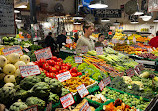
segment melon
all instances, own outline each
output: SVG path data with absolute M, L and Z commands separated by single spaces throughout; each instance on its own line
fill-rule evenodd
M 17 61 L 14 65 L 16 68 L 17 70 L 19 67 L 20 66 L 25 66 L 26 65 L 24 61 Z
M 17 53 L 13 53 L 9 55 L 8 58 L 9 61 L 14 64 L 15 63 L 20 60 L 20 55 Z
M 7 63 L 7 58 L 2 55 L 0 57 L 0 67 L 4 67 Z
M 16 67 L 12 64 L 8 64 L 3 67 L 3 72 L 6 74 L 11 75 L 15 73 L 16 69 Z
M 29 61 L 30 63 L 30 57 L 27 55 L 22 55 L 20 58 L 20 60 L 25 62 L 27 64 Z

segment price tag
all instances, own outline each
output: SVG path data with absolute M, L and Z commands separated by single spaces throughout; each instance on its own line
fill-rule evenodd
M 57 79 L 61 82 L 63 82 L 71 78 L 71 75 L 69 71 L 56 75 Z
M 97 55 L 103 55 L 103 47 L 96 47 L 96 51 Z
M 37 105 L 34 105 L 26 109 L 22 110 L 23 111 L 38 111 Z
M 87 101 L 86 101 L 80 109 L 79 111 L 91 111 L 90 107 Z
M 24 32 L 20 32 L 18 33 L 22 35 L 23 33 Z
M 101 81 L 99 84 L 99 87 L 101 91 L 104 89 L 104 84 L 102 80 Z
M 133 43 L 136 43 L 136 39 L 137 38 L 133 37 Z
M 141 72 L 141 71 L 137 65 L 135 68 L 135 72 L 139 75 Z
M 47 103 L 46 111 L 52 111 L 52 103 L 51 101 L 48 105 Z
M 130 68 L 126 70 L 126 72 L 127 76 L 131 77 L 135 75 L 135 72 L 133 68 Z
M 72 39 L 66 39 L 66 43 L 69 44 L 73 43 L 72 42 Z
M 104 86 L 106 86 L 111 83 L 111 81 L 110 77 L 105 78 L 103 80 Z
M 117 39 L 112 39 L 112 43 L 115 44 L 118 42 Z
M 27 52 L 31 52 L 26 48 L 23 49 Z
M 40 59 L 48 59 L 52 57 L 52 55 L 50 47 L 45 48 L 40 50 L 38 50 L 34 52 L 36 56 L 38 62 Z
M 29 65 L 27 66 L 19 66 L 20 72 L 23 78 L 24 77 L 31 76 L 32 75 L 36 75 L 41 73 L 39 68 L 38 65 Z
M 19 37 L 18 40 L 18 42 L 21 42 L 22 41 Z
M 17 53 L 21 55 L 23 55 L 23 53 L 20 47 L 21 46 L 10 46 L 12 47 L 5 48 L 2 50 L 4 55 L 6 56 L 12 53 Z
M 75 63 L 82 63 L 82 57 L 78 56 L 75 56 Z
M 76 88 L 78 92 L 81 97 L 82 98 L 89 94 L 89 93 L 84 84 L 81 85 Z
M 68 94 L 60 98 L 61 103 L 63 107 L 64 108 L 68 108 L 66 107 L 70 106 L 75 103 L 75 102 L 71 93 Z
M 124 43 L 124 40 L 120 40 L 119 43 L 122 44 Z
M 128 46 L 130 43 L 128 39 L 127 42 Z
M 88 52 L 88 46 L 82 46 L 81 49 L 82 53 L 84 53 Z

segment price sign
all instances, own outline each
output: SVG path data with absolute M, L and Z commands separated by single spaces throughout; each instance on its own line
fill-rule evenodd
M 18 42 L 21 42 L 22 41 L 19 37 L 18 40 Z
M 63 107 L 64 108 L 68 108 L 66 107 L 70 106 L 75 103 L 75 102 L 71 93 L 68 94 L 60 98 L 61 103 Z
M 111 83 L 111 81 L 110 77 L 105 78 L 103 80 L 104 86 L 106 86 Z
M 81 97 L 82 98 L 89 94 L 89 93 L 84 84 L 81 85 L 76 88 L 78 92 Z
M 52 103 L 51 101 L 48 105 L 47 103 L 46 111 L 52 111 Z
M 96 51 L 97 55 L 103 55 L 103 47 L 96 47 Z
M 130 43 L 128 39 L 127 42 L 128 46 Z
M 135 75 L 135 72 L 133 68 L 130 68 L 126 70 L 126 72 L 127 76 L 131 77 Z
M 135 68 L 135 72 L 139 75 L 141 72 L 141 71 L 137 65 Z
M 71 75 L 69 71 L 56 75 L 57 79 L 61 82 L 63 82 L 71 78 Z
M 75 56 L 75 63 L 82 63 L 82 57 L 78 56 Z
M 137 38 L 133 37 L 133 43 L 136 43 L 136 39 Z
M 23 111 L 38 111 L 37 105 L 34 105 L 26 109 L 22 110 Z
M 66 43 L 69 44 L 73 43 L 72 42 L 72 39 L 66 39 Z
M 20 47 L 21 46 L 13 46 L 5 48 L 2 50 L 4 55 L 6 56 L 12 53 L 17 53 L 21 55 L 23 55 L 23 53 Z
M 101 91 L 104 89 L 104 84 L 102 80 L 101 81 L 99 84 L 99 87 Z
M 79 111 L 91 111 L 90 107 L 87 101 L 86 101 L 80 109 Z
M 52 57 L 52 55 L 50 47 L 45 48 L 40 50 L 38 50 L 34 52 L 36 56 L 38 62 L 40 59 L 48 59 Z
M 27 52 L 31 52 L 26 48 L 23 49 Z
M 112 43 L 115 44 L 117 43 L 117 39 L 112 39 Z
M 122 44 L 124 43 L 124 40 L 120 40 L 119 43 Z
M 19 66 L 20 72 L 23 78 L 24 77 L 31 76 L 32 75 L 36 75 L 41 73 L 39 68 L 38 65 L 29 65 L 27 66 Z
M 82 46 L 81 49 L 82 53 L 84 53 L 88 52 L 88 46 Z

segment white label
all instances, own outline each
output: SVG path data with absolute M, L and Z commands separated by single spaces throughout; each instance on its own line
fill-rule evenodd
M 154 50 L 157 50 L 155 49 L 157 48 L 153 47 Z
M 104 86 L 106 86 L 111 83 L 111 81 L 110 77 L 106 77 L 108 78 L 103 79 Z
M 96 51 L 97 55 L 103 55 L 103 47 L 96 47 Z
M 128 39 L 127 42 L 128 46 L 130 43 Z
M 45 48 L 40 50 L 38 50 L 34 52 L 36 56 L 38 62 L 40 59 L 48 59 L 52 57 L 52 55 L 50 47 Z
M 89 94 L 89 93 L 84 84 L 81 85 L 76 88 L 78 92 L 81 97 L 82 98 Z
M 46 111 L 52 111 L 52 103 L 51 101 L 48 105 L 47 103 Z
M 91 111 L 90 107 L 88 103 L 89 102 L 85 102 L 85 104 L 83 104 L 83 105 L 80 109 L 79 111 Z
M 23 49 L 27 52 L 31 52 L 26 48 Z
M 32 75 L 36 75 L 41 73 L 39 68 L 38 65 L 29 65 L 27 66 L 19 66 L 20 72 L 23 78 L 24 77 L 31 76 Z
M 19 37 L 18 40 L 18 42 L 21 42 L 22 41 Z
M 61 82 L 63 82 L 71 78 L 71 75 L 69 71 L 56 75 L 57 79 Z
M 101 81 L 99 84 L 99 87 L 101 91 L 104 89 L 104 84 L 102 80 Z
M 23 53 L 20 47 L 21 46 L 14 46 L 6 48 L 5 48 L 2 50 L 4 55 L 6 56 L 12 53 L 17 53 L 21 55 L 23 55 Z
M 82 46 L 81 49 L 82 53 L 84 53 L 88 52 L 88 46 Z
M 137 38 L 133 37 L 133 43 L 136 43 L 136 39 Z
M 66 39 L 66 43 L 69 44 L 73 43 L 72 42 L 72 39 Z
M 64 108 L 68 108 L 66 107 L 70 106 L 75 103 L 75 102 L 71 93 L 68 94 L 60 98 L 61 103 L 63 107 Z
M 122 44 L 124 43 L 124 40 L 120 40 L 119 43 Z
M 75 63 L 82 63 L 82 57 L 78 56 L 75 56 Z
M 24 111 L 38 111 L 37 105 L 33 105 L 35 106 L 32 106 L 28 108 L 23 110 Z

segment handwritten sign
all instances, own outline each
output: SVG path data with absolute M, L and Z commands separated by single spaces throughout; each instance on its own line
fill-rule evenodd
M 57 79 L 61 82 L 63 82 L 71 78 L 71 75 L 69 71 L 56 75 Z
M 90 107 L 87 101 L 86 101 L 80 109 L 79 111 L 91 111 Z
M 27 52 L 31 52 L 26 48 L 23 49 Z
M 64 108 L 68 108 L 66 107 L 70 106 L 75 103 L 75 102 L 71 93 L 68 94 L 60 98 L 61 103 L 63 107 Z
M 72 39 L 66 39 L 66 43 L 69 44 L 73 43 L 72 42 Z
M 104 89 L 104 84 L 102 80 L 101 81 L 99 84 L 99 87 L 101 91 Z
M 126 72 L 127 76 L 131 77 L 135 75 L 135 72 L 133 68 L 130 68 L 126 70 Z
M 6 56 L 11 54 L 12 53 L 17 53 L 21 55 L 23 55 L 23 53 L 20 47 L 21 46 L 13 46 L 5 48 L 2 50 L 4 55 Z
M 76 88 L 78 92 L 81 97 L 82 98 L 89 94 L 89 93 L 84 84 L 81 85 Z
M 46 111 L 52 111 L 52 103 L 51 101 L 48 105 L 47 103 Z
M 0 0 L 0 35 L 3 34 L 15 34 L 15 22 L 14 18 L 15 20 L 14 13 L 14 0 Z
M 45 48 L 40 50 L 38 50 L 34 52 L 36 56 L 38 62 L 40 59 L 48 59 L 52 57 L 52 55 L 50 47 Z
M 78 56 L 73 57 L 75 58 L 75 63 L 82 63 L 82 57 Z
M 26 66 L 19 66 L 20 72 L 22 76 L 23 77 L 27 77 L 28 76 L 40 74 L 40 70 L 38 66 L 39 65 L 28 65 Z
M 103 80 L 104 86 L 106 86 L 111 83 L 111 81 L 110 77 L 105 78 Z
M 81 49 L 82 53 L 84 53 L 88 52 L 88 46 L 82 46 Z
M 26 109 L 22 110 L 23 111 L 38 111 L 37 105 L 34 105 Z
M 103 47 L 96 47 L 96 51 L 97 55 L 103 55 Z

